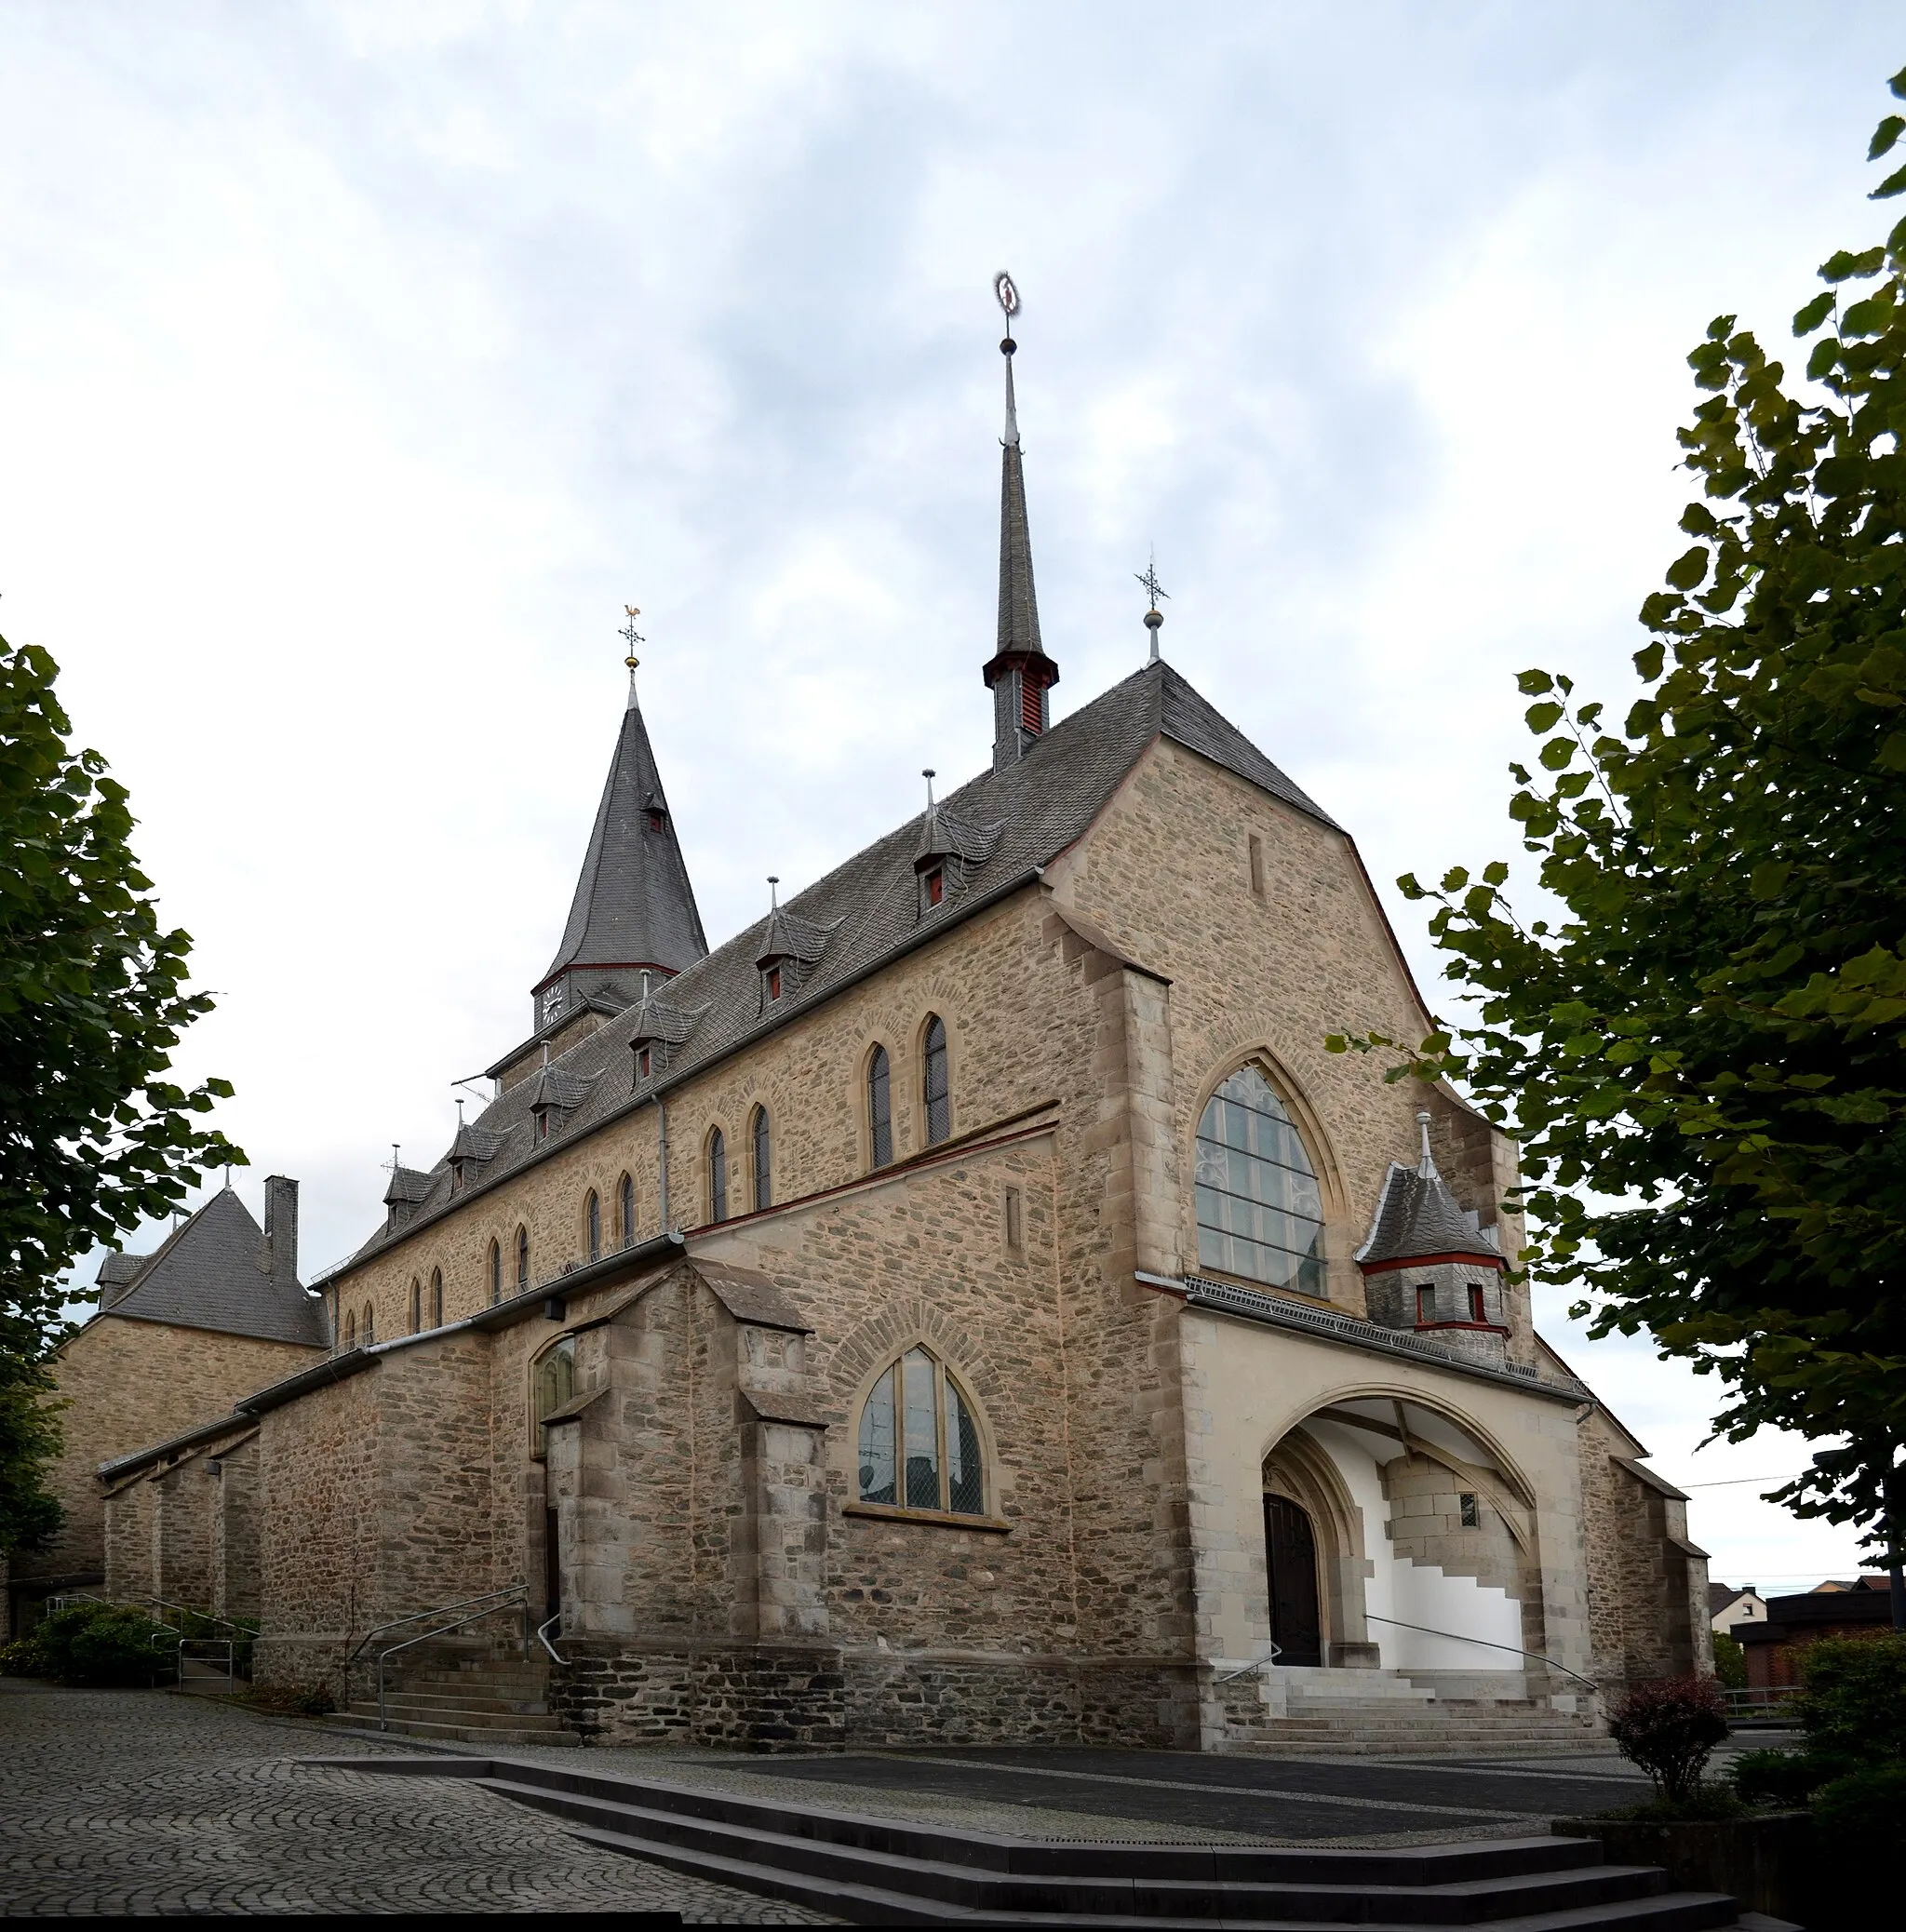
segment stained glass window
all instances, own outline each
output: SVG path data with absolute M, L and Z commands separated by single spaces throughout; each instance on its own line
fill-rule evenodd
M 1198 1134 L 1195 1195 L 1201 1266 L 1320 1297 L 1327 1294 L 1321 1195 L 1312 1164 L 1289 1113 L 1258 1068 L 1247 1065 L 1221 1084 L 1205 1108 Z

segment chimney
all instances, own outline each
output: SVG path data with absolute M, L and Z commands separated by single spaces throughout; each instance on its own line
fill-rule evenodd
M 268 1176 L 265 1185 L 264 1236 L 267 1271 L 276 1280 L 294 1286 L 298 1284 L 298 1181 L 279 1175 Z

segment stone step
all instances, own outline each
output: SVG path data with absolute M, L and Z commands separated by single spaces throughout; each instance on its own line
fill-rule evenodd
M 463 1705 L 407 1707 L 388 1697 L 384 1709 L 393 1722 L 401 1718 L 405 1723 L 449 1724 L 480 1730 L 535 1731 L 562 1728 L 558 1720 L 545 1712 L 515 1711 L 510 1710 L 488 1711 Z M 375 1699 L 354 1699 L 347 1708 L 352 1714 L 376 1719 L 379 1713 Z
M 325 1723 L 381 1736 L 408 1736 L 429 1741 L 479 1744 L 489 1748 L 524 1746 L 580 1748 L 580 1737 L 551 1723 L 550 1728 L 501 1729 L 471 1724 L 442 1724 L 393 1718 L 387 1728 L 380 1731 L 374 1707 L 369 1715 L 353 1711 L 335 1714 Z
M 1716 1894 L 1672 1893 L 1658 1868 L 1604 1864 L 1594 1841 L 1537 1837 L 1370 1850 L 1025 1840 L 910 1820 L 852 1815 L 815 1805 L 595 1772 L 583 1765 L 477 1760 L 458 1766 L 494 1792 L 557 1817 L 583 1842 L 803 1905 L 849 1923 L 1133 1927 L 1221 1925 L 1327 1932 L 1353 1924 L 1366 1932 L 1430 1932 L 1430 1927 L 1488 1924 L 1497 1932 L 1694 1932 L 1737 1925 L 1735 1901 Z M 330 1760 L 339 1769 L 445 1776 L 444 1760 Z
M 437 1710 L 447 1710 L 530 1715 L 546 1715 L 546 1703 L 542 1698 L 518 1698 L 481 1697 L 466 1693 L 441 1693 L 420 1692 L 408 1689 L 386 1692 L 386 1702 L 389 1708 L 425 1712 Z

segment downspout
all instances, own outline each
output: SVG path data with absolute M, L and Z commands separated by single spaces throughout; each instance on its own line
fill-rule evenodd
M 668 1140 L 666 1102 L 658 1098 L 658 1155 L 660 1233 L 665 1236 L 672 1231 L 669 1199 Z

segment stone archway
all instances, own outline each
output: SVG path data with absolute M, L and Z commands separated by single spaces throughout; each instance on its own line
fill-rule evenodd
M 1322 1663 L 1403 1670 L 1417 1683 L 1437 1682 L 1448 1696 L 1521 1697 L 1529 1662 L 1547 1649 L 1536 1500 L 1522 1474 L 1476 1426 L 1420 1394 L 1349 1392 L 1322 1403 L 1286 1431 L 1264 1459 L 1266 1496 L 1282 1496 L 1305 1510 L 1315 1536 Z

